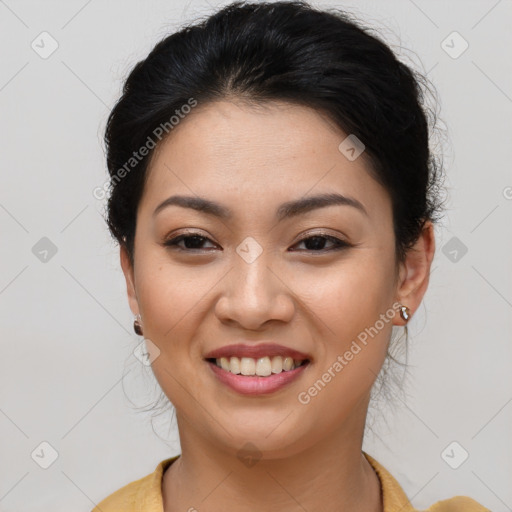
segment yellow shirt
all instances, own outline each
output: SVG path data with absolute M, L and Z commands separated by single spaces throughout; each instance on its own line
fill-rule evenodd
M 163 505 L 161 488 L 163 475 L 168 466 L 180 456 L 171 457 L 159 463 L 154 472 L 121 488 L 103 500 L 91 512 L 163 512 Z M 378 475 L 381 485 L 384 512 L 420 512 L 413 508 L 403 490 L 391 474 L 377 461 L 363 451 L 365 456 Z M 458 496 L 437 502 L 423 512 L 491 512 L 490 509 L 484 507 L 471 498 L 462 496 Z

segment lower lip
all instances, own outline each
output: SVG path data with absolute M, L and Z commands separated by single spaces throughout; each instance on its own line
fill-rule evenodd
M 277 374 L 273 374 L 267 377 L 253 376 L 244 376 L 239 374 L 235 374 L 225 370 L 218 366 L 214 362 L 206 361 L 217 378 L 236 392 L 247 395 L 259 395 L 272 393 L 284 387 L 299 377 L 310 363 L 308 362 L 293 370 L 283 371 Z

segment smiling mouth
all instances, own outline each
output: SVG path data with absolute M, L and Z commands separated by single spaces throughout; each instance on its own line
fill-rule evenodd
M 305 366 L 310 363 L 309 359 L 305 359 L 301 360 L 290 357 L 274 356 L 272 357 L 266 356 L 257 359 L 248 357 L 233 357 L 207 358 L 206 361 L 217 366 L 230 373 L 237 375 L 252 377 L 268 377 L 274 375 L 291 371 L 302 366 Z

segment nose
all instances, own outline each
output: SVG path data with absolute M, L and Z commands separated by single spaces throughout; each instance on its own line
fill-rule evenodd
M 227 323 L 235 323 L 245 330 L 259 330 L 266 324 L 272 321 L 288 322 L 292 319 L 295 312 L 295 306 L 293 298 L 293 292 L 289 287 L 288 279 L 278 271 L 270 267 L 267 259 L 263 254 L 250 264 L 240 257 L 235 258 L 234 266 L 225 279 L 223 292 L 216 303 L 215 312 L 220 321 Z

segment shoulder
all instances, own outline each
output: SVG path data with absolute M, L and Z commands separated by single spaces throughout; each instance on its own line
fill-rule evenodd
M 462 496 L 456 496 L 449 499 L 438 501 L 424 512 L 491 512 L 491 511 L 470 497 Z
M 370 455 L 363 451 L 363 453 L 376 472 L 380 480 L 383 500 L 383 504 L 384 512 L 389 512 L 399 510 L 402 512 L 419 512 L 412 505 L 399 483 L 383 465 Z M 491 512 L 491 511 L 471 498 L 463 496 L 456 496 L 445 500 L 438 501 L 421 512 Z
M 138 480 L 132 482 L 120 488 L 101 501 L 91 512 L 134 512 L 139 510 L 139 503 L 140 495 L 144 493 L 148 489 L 152 473 Z
M 154 472 L 147 475 L 124 486 L 114 492 L 97 504 L 91 512 L 161 512 L 162 504 L 161 484 L 164 471 L 178 456 L 163 460 L 159 463 Z

